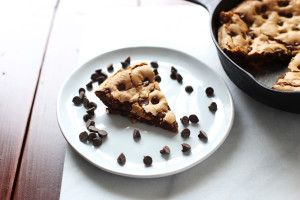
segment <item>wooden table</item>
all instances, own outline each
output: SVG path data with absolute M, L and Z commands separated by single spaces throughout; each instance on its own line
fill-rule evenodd
M 56 113 L 56 102 L 58 90 L 66 77 L 77 65 L 80 49 L 79 45 L 83 26 L 82 18 L 88 10 L 106 7 L 123 7 L 185 5 L 195 5 L 179 0 L 42 0 L 13 0 L 0 2 L 0 9 L 1 33 L 0 42 L 0 88 L 1 94 L 0 111 L 0 199 L 55 199 L 59 198 L 66 143 L 57 124 Z

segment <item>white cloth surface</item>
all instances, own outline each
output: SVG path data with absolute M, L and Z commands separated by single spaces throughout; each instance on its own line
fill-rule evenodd
M 151 179 L 138 179 L 123 177 L 108 173 L 93 166 L 87 162 L 69 147 L 66 153 L 61 192 L 61 200 L 78 199 L 196 199 L 214 200 L 219 199 L 250 199 L 300 199 L 300 115 L 284 112 L 259 103 L 248 96 L 234 85 L 225 74 L 219 61 L 215 47 L 210 36 L 209 27 L 209 16 L 206 10 L 199 6 L 187 6 L 181 7 L 173 6 L 171 7 L 118 8 L 95 9 L 85 16 L 85 23 L 82 40 L 82 46 L 80 50 L 80 59 L 81 63 L 101 53 L 114 49 L 131 46 L 158 46 L 176 49 L 192 55 L 202 61 L 220 74 L 227 84 L 231 92 L 235 105 L 235 120 L 231 131 L 228 137 L 220 148 L 206 160 L 187 171 L 167 177 Z

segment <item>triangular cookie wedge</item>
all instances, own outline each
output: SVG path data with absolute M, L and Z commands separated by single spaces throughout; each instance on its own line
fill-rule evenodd
M 155 82 L 154 77 L 155 75 L 151 67 L 145 62 L 141 62 L 130 66 L 125 70 L 121 69 L 113 75 L 105 80 L 98 88 L 95 93 L 107 107 L 107 111 L 112 114 L 120 114 L 126 116 L 128 116 L 133 123 L 137 121 L 143 122 L 152 125 L 174 132 L 178 133 L 178 125 L 174 114 L 169 107 L 166 99 L 159 87 L 158 82 Z

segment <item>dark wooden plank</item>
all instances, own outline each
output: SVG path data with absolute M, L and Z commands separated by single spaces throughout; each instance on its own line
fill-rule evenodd
M 46 0 L 42 1 L 36 0 L 13 0 L 9 1 L 0 1 L 0 22 L 1 26 L 0 49 L 0 89 L 1 93 L 0 110 L 0 200 L 9 199 L 11 195 L 19 158 L 30 112 L 31 109 L 41 65 L 53 14 L 53 10 L 56 4 L 57 0 Z
M 84 6 L 84 1 L 61 0 L 58 6 L 50 38 L 43 65 L 32 114 L 31 121 L 27 135 L 23 156 L 17 181 L 14 195 L 14 199 L 58 199 L 60 194 L 60 190 L 66 142 L 62 135 L 57 123 L 56 114 L 56 104 L 58 92 L 63 82 L 67 76 L 77 65 L 81 36 L 81 32 L 83 28 L 83 22 L 84 14 L 81 12 Z

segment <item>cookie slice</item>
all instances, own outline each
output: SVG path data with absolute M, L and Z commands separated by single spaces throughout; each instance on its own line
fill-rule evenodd
M 146 123 L 150 125 L 154 125 L 173 132 L 178 132 L 178 125 L 174 114 L 170 109 L 167 101 L 158 84 L 154 79 L 155 75 L 150 66 L 145 62 L 141 62 L 130 66 L 125 70 L 121 69 L 113 75 L 105 80 L 98 88 L 95 93 L 107 107 L 107 111 L 111 114 L 120 114 L 124 116 L 128 116 L 130 120 L 134 123 L 138 121 Z

